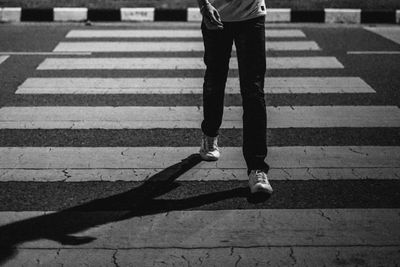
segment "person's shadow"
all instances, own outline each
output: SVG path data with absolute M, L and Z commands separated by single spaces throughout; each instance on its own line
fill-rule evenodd
M 137 216 L 141 216 L 161 213 L 176 210 L 182 210 L 197 207 L 230 198 L 247 197 L 250 202 L 266 201 L 267 197 L 263 197 L 257 196 L 251 197 L 247 187 L 242 187 L 230 190 L 206 194 L 178 200 L 157 200 L 156 198 L 178 187 L 179 183 L 175 181 L 178 177 L 202 161 L 198 154 L 194 154 L 154 175 L 145 181 L 139 186 L 126 192 L 106 198 L 96 200 L 74 207 L 57 212 L 20 221 L 2 226 L 0 226 L 0 265 L 4 263 L 14 256 L 17 252 L 17 246 L 22 243 L 42 239 L 47 239 L 56 241 L 64 245 L 79 245 L 89 243 L 96 239 L 95 237 L 77 237 L 72 235 L 87 229 L 108 223 L 124 220 Z M 121 206 L 127 208 L 121 211 Z

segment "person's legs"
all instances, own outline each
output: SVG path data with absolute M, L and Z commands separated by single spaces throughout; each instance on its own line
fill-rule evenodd
M 243 152 L 249 174 L 251 170 L 260 170 L 267 173 L 269 168 L 265 160 L 267 154 L 266 133 L 266 106 L 264 96 L 264 80 L 266 69 L 265 34 L 265 17 L 258 17 L 258 18 L 236 23 L 234 34 L 236 48 L 239 66 L 240 86 L 243 108 Z
M 217 137 L 222 122 L 224 103 L 224 94 L 226 81 L 229 68 L 229 61 L 231 53 L 233 41 L 232 33 L 228 24 L 224 24 L 224 30 L 208 30 L 203 23 L 202 28 L 203 39 L 205 48 L 204 59 L 206 66 L 206 70 L 203 87 L 203 108 L 204 120 L 202 121 L 201 128 L 204 134 L 210 137 Z

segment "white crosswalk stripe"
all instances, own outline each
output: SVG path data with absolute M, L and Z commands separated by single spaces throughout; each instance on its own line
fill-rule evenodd
M 113 181 L 118 180 L 141 181 L 178 162 L 183 158 L 198 152 L 198 147 L 1 147 L 0 152 L 2 163 L 0 170 L 0 181 L 56 181 L 65 180 L 68 173 L 68 182 L 85 181 Z M 380 177 L 377 179 L 398 179 L 400 168 L 398 164 L 400 157 L 400 147 L 374 146 L 326 146 L 322 147 L 306 146 L 296 147 L 270 147 L 268 160 L 272 167 L 271 174 L 272 180 L 312 180 L 317 177 L 321 180 L 370 179 L 374 177 Z M 218 162 L 201 162 L 178 179 L 191 181 L 206 180 L 247 180 L 246 169 L 239 147 L 222 147 L 221 152 L 223 156 Z
M 397 27 L 365 27 L 365 29 L 384 37 L 398 44 L 400 44 L 400 29 Z
M 186 248 L 219 247 L 242 247 L 263 246 L 267 247 L 286 246 L 341 246 L 345 244 L 349 246 L 398 246 L 400 231 L 397 220 L 399 209 L 295 209 L 270 209 L 266 210 L 230 210 L 208 211 L 176 211 L 144 216 L 133 216 L 120 220 L 127 211 L 112 214 L 104 212 L 70 212 L 66 214 L 55 214 L 40 212 L 0 212 L 0 225 L 16 222 L 23 226 L 25 220 L 38 218 L 54 220 L 58 217 L 67 216 L 73 220 L 87 221 L 88 217 L 94 222 L 114 218 L 114 222 L 100 225 L 87 230 L 78 228 L 75 232 L 81 236 L 96 236 L 95 240 L 88 244 L 76 245 L 75 248 L 88 248 L 92 247 L 112 249 L 121 249 L 146 247 L 159 248 L 175 247 Z M 19 245 L 22 248 L 51 248 L 56 249 L 64 247 L 56 241 L 42 239 Z M 315 234 L 316 226 L 324 234 Z M 255 234 L 255 229 L 264 229 Z
M 56 52 L 181 52 L 179 51 L 188 52 L 204 51 L 204 44 L 201 42 L 181 42 L 177 41 L 171 42 L 172 41 L 160 42 L 95 42 L 60 42 L 53 51 Z M 318 51 L 321 49 L 316 42 L 312 41 L 267 41 L 266 46 L 267 50 L 274 51 Z M 234 45 L 232 50 L 236 50 Z
M 140 129 L 163 128 L 199 128 L 203 113 L 202 108 L 194 107 L 138 107 L 134 106 L 128 107 L 78 107 L 59 106 L 55 107 L 6 107 L 0 108 L 0 129 Z M 267 107 L 268 128 L 307 128 L 344 127 L 400 127 L 400 109 L 396 106 L 293 106 L 289 107 L 282 106 L 278 107 Z M 242 107 L 225 107 L 224 112 L 224 121 L 221 128 L 242 128 Z
M 202 38 L 200 29 L 192 30 L 177 29 L 171 30 L 146 30 L 143 29 L 139 30 L 71 30 L 66 36 L 66 38 Z M 306 37 L 303 31 L 295 29 L 278 29 L 280 30 L 272 29 L 266 29 L 266 37 L 297 37 Z
M 88 259 L 96 266 L 100 266 L 111 259 L 117 261 L 120 266 L 141 266 L 146 262 L 164 263 L 171 265 L 176 265 L 183 266 L 188 263 L 192 266 L 200 262 L 205 266 L 235 266 L 236 262 L 240 259 L 240 263 L 244 266 L 254 266 L 261 262 L 262 263 L 268 259 L 268 263 L 272 266 L 287 265 L 291 265 L 296 261 L 304 263 L 311 262 L 317 266 L 322 266 L 328 262 L 336 262 L 339 254 L 341 262 L 351 262 L 352 260 L 362 258 L 364 262 L 373 262 L 377 266 L 383 266 L 389 263 L 394 266 L 396 265 L 398 252 L 396 246 L 390 247 L 376 248 L 367 246 L 339 247 L 311 247 L 307 246 L 303 247 L 284 247 L 280 246 L 274 247 L 269 246 L 267 247 L 254 247 L 246 248 L 234 247 L 230 248 L 226 247 L 212 248 L 193 248 L 189 249 L 183 248 L 163 248 L 162 250 L 155 248 L 122 249 L 116 252 L 110 249 L 86 249 L 88 255 L 82 255 L 82 248 L 55 249 L 41 249 L 39 254 L 37 250 L 28 249 L 20 250 L 18 256 L 10 261 L 10 266 L 20 266 L 24 264 L 33 266 L 38 261 L 42 262 L 49 258 L 58 258 L 58 262 L 68 262 L 73 259 L 75 265 L 83 266 L 88 263 Z M 380 252 L 377 258 L 376 251 Z
M 203 78 L 28 78 L 23 84 L 18 87 L 16 94 L 202 94 Z M 265 80 L 265 93 L 270 94 L 301 94 L 314 93 L 318 94 L 329 93 L 376 93 L 368 84 L 358 77 L 267 77 Z M 226 94 L 240 94 L 239 78 L 228 78 L 226 85 Z
M 8 59 L 9 56 L 0 56 L 0 64 L 1 64 Z
M 70 168 L 65 166 L 61 168 L 0 168 L 0 182 L 7 182 L 90 182 L 109 181 L 113 182 L 120 181 L 143 181 L 158 174 L 163 171 L 166 167 L 148 168 L 116 168 L 112 169 L 103 167 L 99 168 Z M 366 167 L 312 167 L 284 168 L 273 166 L 268 173 L 270 181 L 333 181 L 340 180 L 344 181 L 353 180 L 364 180 L 367 182 L 371 180 L 398 180 L 400 176 L 400 167 L 379 167 L 374 166 Z M 193 168 L 178 177 L 178 181 L 248 181 L 247 171 L 244 166 L 233 166 L 236 168 Z M 194 146 L 192 153 L 198 153 L 198 148 Z M 175 151 L 175 148 L 170 149 Z
M 2 155 L 2 168 L 29 168 L 33 169 L 54 168 L 87 168 L 106 168 L 110 169 L 127 168 L 165 168 L 198 151 L 198 147 L 76 147 L 0 147 Z M 372 167 L 389 168 L 399 167 L 398 163 L 400 159 L 400 147 L 390 146 L 325 146 L 321 147 L 309 146 L 271 147 L 269 153 L 271 165 L 277 168 L 337 168 L 341 167 L 350 168 Z M 222 147 L 221 150 L 224 155 L 218 162 L 202 162 L 194 168 L 225 168 L 230 169 L 245 168 L 245 164 L 242 159 L 240 147 Z
M 92 70 L 126 70 L 156 69 L 189 70 L 204 70 L 204 63 L 202 58 L 186 58 L 181 57 L 169 58 L 163 58 L 137 57 L 135 58 L 47 58 L 38 66 L 37 70 L 81 70 L 85 69 Z M 342 69 L 344 67 L 335 57 L 267 57 L 267 69 Z M 230 69 L 238 69 L 238 65 L 237 60 L 230 60 Z

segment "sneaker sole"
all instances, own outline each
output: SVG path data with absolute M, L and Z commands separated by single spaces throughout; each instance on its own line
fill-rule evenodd
M 216 161 L 220 158 L 218 157 L 212 157 L 205 155 L 201 153 L 200 154 L 201 158 L 206 161 Z
M 249 186 L 250 188 L 251 193 L 253 194 L 260 193 L 267 194 L 271 195 L 273 192 L 273 190 L 269 190 L 261 187 L 256 187 L 256 188 Z

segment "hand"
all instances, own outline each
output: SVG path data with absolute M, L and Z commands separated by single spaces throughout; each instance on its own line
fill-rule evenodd
M 201 12 L 203 16 L 205 25 L 206 25 L 207 29 L 212 30 L 221 30 L 223 29 L 223 25 L 218 12 L 209 2 L 202 7 Z

